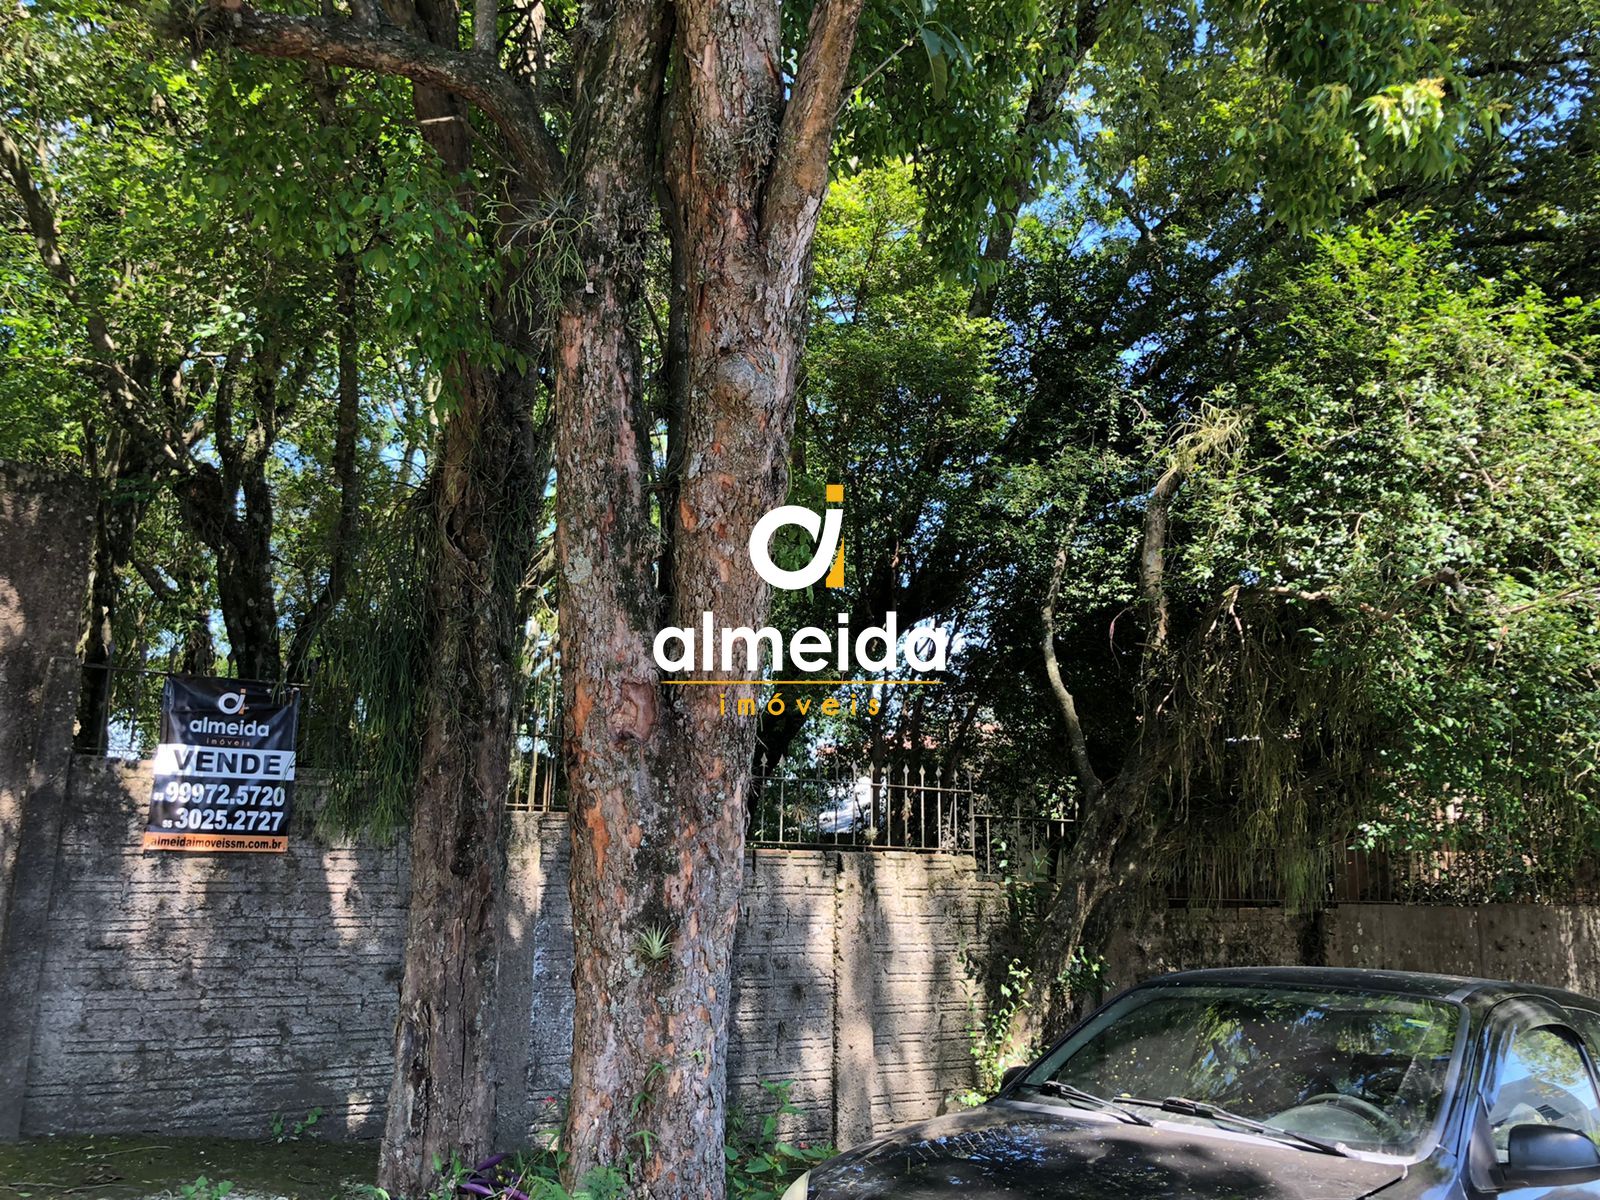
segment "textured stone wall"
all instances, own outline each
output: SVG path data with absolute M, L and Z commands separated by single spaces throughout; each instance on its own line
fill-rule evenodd
M 1328 961 L 1341 965 L 1432 971 L 1544 983 L 1600 998 L 1600 908 L 1589 906 L 1505 905 L 1466 907 L 1435 906 L 1423 909 L 1392 905 L 1349 905 L 1328 913 L 1326 942 Z
M 397 846 L 320 845 L 304 832 L 284 855 L 144 853 L 140 848 L 151 782 L 149 768 L 75 758 L 49 907 L 22 1122 L 24 1133 L 135 1132 L 262 1136 L 276 1113 L 297 1119 L 315 1105 L 325 1109 L 318 1129 L 351 1137 L 377 1133 L 388 1088 L 407 883 L 406 858 Z M 301 786 L 302 808 L 313 799 L 314 787 Z
M 75 759 L 60 811 L 59 844 L 41 878 L 45 897 L 24 1072 L 19 1072 L 22 1132 L 263 1135 L 275 1114 L 295 1118 L 320 1105 L 326 1134 L 376 1136 L 388 1085 L 407 881 L 405 845 L 321 844 L 301 829 L 286 856 L 145 854 L 138 847 L 150 781 L 147 767 Z M 759 1083 L 792 1079 L 799 1112 L 786 1125 L 789 1137 L 847 1144 L 939 1111 L 973 1080 L 969 1033 L 983 1013 L 970 981 L 1004 925 L 1003 891 L 960 857 L 916 853 L 760 852 L 751 853 L 738 940 L 729 1052 L 731 1105 L 758 1115 L 771 1107 Z M 1541 979 L 1600 994 L 1600 910 L 1507 905 L 1471 909 L 1344 906 L 1312 920 L 1269 909 L 1164 910 L 1148 914 L 1113 938 L 1109 975 L 1118 989 L 1165 971 L 1205 966 L 1309 962 Z M 500 1144 L 515 1145 L 558 1124 L 570 1053 L 572 948 L 563 818 L 515 813 L 509 850 L 496 1054 Z M 314 803 L 315 781 L 306 783 L 302 809 Z
M 1118 988 L 1170 971 L 1211 967 L 1295 963 L 1425 972 L 1542 983 L 1600 997 L 1600 907 L 1493 904 L 1469 907 L 1349 904 L 1311 916 L 1294 916 L 1276 908 L 1170 909 L 1146 915 L 1116 932 L 1108 956 L 1113 985 Z
M 970 861 L 944 855 L 755 850 L 750 856 L 736 947 L 729 1058 L 730 1104 L 758 1116 L 773 1104 L 761 1084 L 789 1081 L 798 1113 L 784 1122 L 788 1137 L 848 1143 L 940 1111 L 948 1094 L 970 1086 L 973 1076 L 969 1034 L 980 1004 L 969 983 L 965 956 L 985 953 L 1003 901 L 998 884 L 977 878 Z M 556 1124 L 569 1079 L 572 951 L 565 840 L 555 826 L 511 851 L 520 896 L 513 907 L 540 914 L 513 958 L 516 984 L 530 996 L 526 1082 L 502 1086 L 499 1094 L 502 1141 L 519 1142 Z
M 407 884 L 405 845 L 321 844 L 302 828 L 285 855 L 144 854 L 138 846 L 151 784 L 148 766 L 74 759 L 49 893 L 20 1127 L 26 1133 L 263 1134 L 276 1114 L 296 1118 L 315 1105 L 325 1111 L 318 1128 L 334 1136 L 376 1136 L 388 1085 Z M 751 853 L 737 947 L 729 1054 L 731 1104 L 759 1117 L 773 1106 L 761 1083 L 791 1080 L 798 1113 L 784 1123 L 789 1137 L 847 1142 L 940 1111 L 947 1095 L 972 1083 L 969 1030 L 978 1012 L 966 965 L 1000 920 L 1000 886 L 977 878 L 969 859 L 908 853 L 854 854 L 762 851 Z M 495 1038 L 500 1141 L 513 1146 L 557 1125 L 569 1077 L 572 951 L 565 823 L 561 817 L 514 813 L 501 918 L 505 944 Z M 302 810 L 314 805 L 315 782 L 301 785 Z
M 842 979 L 838 994 L 835 1140 L 842 1147 L 940 1111 L 948 1094 L 970 1088 L 975 1081 L 970 1032 L 983 1019 L 982 998 L 969 981 L 990 953 L 990 940 L 1004 923 L 1004 896 L 1000 884 L 977 878 L 970 860 L 953 856 L 884 853 L 837 855 L 837 959 Z
M 1319 936 L 1312 918 L 1288 916 L 1281 907 L 1231 908 L 1166 908 L 1144 913 L 1115 931 L 1107 950 L 1109 986 L 1113 991 L 1168 972 L 1200 968 L 1317 962 Z

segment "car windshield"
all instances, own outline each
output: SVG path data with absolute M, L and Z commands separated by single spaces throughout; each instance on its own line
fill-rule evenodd
M 1274 1128 L 1363 1151 L 1413 1156 L 1421 1150 L 1439 1116 L 1463 1011 L 1451 1003 L 1392 994 L 1250 986 L 1193 986 L 1140 988 L 1121 998 L 1023 1076 L 1019 1086 L 1028 1098 L 1069 1102 L 1050 1080 L 1110 1099 L 1147 1102 L 1135 1109 L 1148 1116 L 1229 1125 L 1227 1118 L 1176 1103 L 1158 1111 L 1168 1097 L 1197 1102 Z

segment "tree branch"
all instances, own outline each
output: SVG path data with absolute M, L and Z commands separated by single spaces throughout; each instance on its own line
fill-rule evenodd
M 1139 569 L 1140 589 L 1149 615 L 1150 631 L 1147 652 L 1159 652 L 1165 648 L 1169 638 L 1169 605 L 1164 583 L 1165 549 L 1170 521 L 1171 502 L 1190 471 L 1186 455 L 1180 455 L 1160 477 L 1152 491 L 1147 505 L 1140 549 Z
M 827 187 L 830 148 L 839 109 L 848 85 L 849 71 L 863 0 L 818 0 L 810 18 L 807 40 L 780 128 L 773 171 L 764 203 L 762 228 L 775 259 L 791 273 L 800 267 Z
M 1097 800 L 1104 790 L 1104 784 L 1093 768 L 1088 756 L 1086 740 L 1076 706 L 1075 698 L 1064 682 L 1054 644 L 1056 635 L 1055 614 L 1060 585 L 1068 555 L 1068 537 L 1064 535 L 1056 550 L 1050 582 L 1042 612 L 1042 646 L 1046 671 L 1053 692 L 1067 727 L 1069 746 L 1077 778 L 1085 801 Z
M 358 272 L 354 259 L 348 254 L 341 257 L 336 269 L 337 306 L 340 317 L 337 339 L 337 401 L 332 471 L 339 488 L 339 502 L 332 531 L 328 570 L 325 583 L 295 630 L 287 660 L 286 678 L 303 679 L 312 647 L 319 633 L 346 593 L 355 531 L 360 518 L 360 475 L 357 458 L 361 400 L 359 362 L 361 324 L 357 304 Z
M 108 408 L 128 434 L 140 442 L 142 453 L 158 459 L 165 457 L 170 465 L 178 464 L 181 456 L 161 438 L 153 436 L 140 420 L 147 407 L 145 393 L 128 376 L 104 311 L 86 295 L 63 249 L 59 225 L 53 205 L 34 177 L 27 158 L 6 129 L 0 126 L 0 164 L 22 204 L 27 223 L 46 271 L 57 281 L 70 305 L 82 312 L 92 358 L 101 377 Z
M 497 0 L 475 0 L 473 11 L 473 52 L 493 61 L 496 56 L 498 44 L 498 7 Z
M 153 565 L 141 560 L 135 560 L 132 564 L 135 570 L 156 598 L 162 600 L 170 600 L 178 594 L 178 589 L 161 577 Z
M 535 189 L 546 194 L 556 193 L 564 172 L 563 156 L 531 95 L 490 59 L 445 48 L 392 28 L 361 25 L 343 21 L 263 12 L 233 0 L 216 0 L 213 10 L 229 44 L 263 56 L 301 60 L 395 75 L 458 95 L 477 106 L 499 127 Z
M 1016 222 L 1024 206 L 1033 199 L 1035 180 L 1033 176 L 1034 144 L 1058 114 L 1063 93 L 1100 36 L 1105 0 L 1080 0 L 1074 5 L 1064 0 L 1052 39 L 1058 42 L 1072 37 L 1072 49 L 1056 71 L 1039 76 L 1031 85 L 1023 114 L 1013 136 L 1029 144 L 1024 169 L 1010 172 L 996 191 L 997 196 L 1011 195 L 1016 202 L 1002 209 L 997 206 L 980 258 L 989 271 L 982 276 L 969 301 L 969 315 L 976 317 L 992 316 L 1000 266 L 1009 258 L 1014 239 Z

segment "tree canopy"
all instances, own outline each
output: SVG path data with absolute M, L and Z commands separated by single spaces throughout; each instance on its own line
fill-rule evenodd
M 1588 1 L 1448 3 L 796 2 L 754 15 L 728 4 L 429 3 L 131 7 L 92 0 L 41 0 L 0 15 L 0 454 L 88 475 L 100 499 L 82 626 L 81 751 L 148 746 L 150 685 L 120 669 L 214 672 L 308 683 L 310 754 L 351 782 L 323 810 L 324 827 L 421 831 L 399 1055 L 395 1180 L 427 1176 L 423 1149 L 485 1136 L 482 1088 L 428 1106 L 445 1042 L 470 1061 L 492 1002 L 493 900 L 504 795 L 539 771 L 572 803 L 586 964 L 580 988 L 585 1168 L 615 1165 L 643 1195 L 721 1171 L 686 1113 L 720 1101 L 718 1034 L 685 1033 L 674 1013 L 721 1005 L 751 762 L 797 771 L 823 756 L 975 776 L 981 793 L 1019 812 L 1077 819 L 1037 890 L 1031 963 L 1042 1028 L 1072 1004 L 1069 963 L 1092 953 L 1117 903 L 1175 888 L 1206 896 L 1270 870 L 1293 906 L 1324 904 L 1345 850 L 1454 852 L 1462 897 L 1558 898 L 1600 865 L 1600 402 L 1595 391 L 1596 11 Z M 770 598 L 739 564 L 749 525 L 781 500 L 814 507 L 840 482 L 847 498 L 845 584 L 773 599 L 778 625 L 880 620 L 949 627 L 958 647 L 937 688 L 892 691 L 866 719 L 804 712 L 717 726 L 670 692 L 647 661 L 650 633 L 703 610 L 761 625 Z M 689 1150 L 635 1150 L 609 1092 L 650 1094 L 670 1061 L 658 1116 Z M 429 988 L 469 961 L 465 1025 L 430 1025 Z M 659 989 L 634 947 L 665 929 L 674 973 Z M 627 1040 L 607 1040 L 619 1006 L 638 1010 Z M 1201 859 L 1204 879 L 1149 867 Z

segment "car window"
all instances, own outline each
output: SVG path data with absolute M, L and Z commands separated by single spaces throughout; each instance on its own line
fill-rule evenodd
M 1568 1009 L 1567 1011 L 1577 1031 L 1582 1037 L 1592 1064 L 1600 1064 L 1600 1013 L 1579 1009 Z
M 1498 1159 L 1506 1162 L 1510 1128 L 1520 1124 L 1546 1124 L 1576 1130 L 1594 1137 L 1600 1130 L 1600 1097 L 1576 1038 L 1559 1026 L 1541 1026 L 1517 1031 L 1497 1068 L 1492 1082 L 1489 1121 Z
M 1214 1105 L 1286 1131 L 1314 1136 L 1377 1152 L 1413 1153 L 1423 1145 L 1440 1112 L 1463 1016 L 1457 1006 L 1427 998 L 1371 992 L 1244 985 L 1137 988 L 1103 1011 L 1018 1081 L 1021 1094 L 1048 1099 L 1051 1081 L 1110 1098 L 1126 1097 L 1147 1102 L 1180 1096 Z

